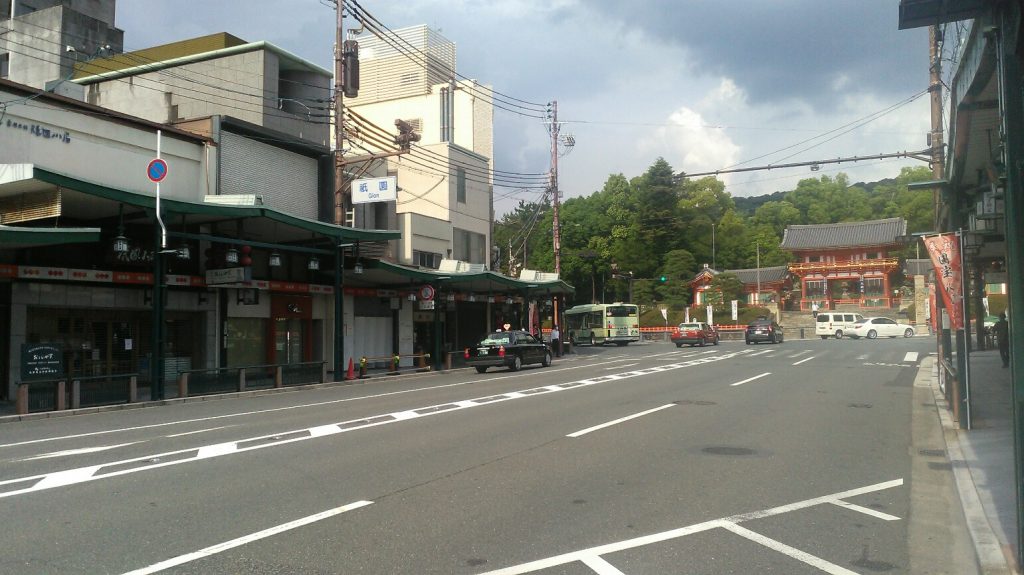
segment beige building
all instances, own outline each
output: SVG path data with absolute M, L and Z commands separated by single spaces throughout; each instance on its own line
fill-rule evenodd
M 394 31 L 401 39 L 401 50 L 372 36 L 358 36 L 361 84 L 358 97 L 345 99 L 346 108 L 389 132 L 394 132 L 395 120 L 405 120 L 422 136 L 408 154 L 387 159 L 387 172 L 397 176 L 399 194 L 393 210 L 404 239 L 398 256 L 399 262 L 437 269 L 442 259 L 455 259 L 477 264 L 488 264 L 493 210 L 493 106 L 489 88 L 475 81 L 456 78 L 456 45 L 423 25 Z M 356 224 L 371 218 L 361 216 L 357 207 Z

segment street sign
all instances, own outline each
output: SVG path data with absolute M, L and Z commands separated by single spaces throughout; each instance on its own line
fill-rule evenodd
M 397 201 L 397 178 L 394 176 L 380 178 L 358 179 L 352 181 L 351 191 L 352 203 L 355 204 L 393 201 Z
M 168 167 L 166 162 L 160 158 L 155 158 L 148 163 L 147 170 L 147 176 L 152 182 L 159 183 L 168 175 Z

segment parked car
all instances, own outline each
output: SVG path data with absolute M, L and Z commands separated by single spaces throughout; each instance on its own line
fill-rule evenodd
M 710 343 L 718 346 L 720 339 L 718 331 L 712 326 L 704 322 L 685 322 L 679 324 L 672 332 L 670 338 L 676 347 L 680 347 L 684 344 L 704 346 Z
M 857 322 L 852 329 L 847 332 L 848 336 L 854 339 L 865 337 L 869 339 L 874 339 L 880 336 L 895 337 L 912 337 L 915 332 L 914 327 L 908 324 L 901 323 L 886 317 L 869 317 Z
M 464 349 L 464 358 L 467 365 L 472 366 L 480 373 L 484 373 L 489 367 L 507 367 L 512 371 L 517 371 L 525 364 L 539 363 L 546 368 L 551 364 L 552 354 L 547 345 L 540 339 L 524 331 L 515 330 L 492 332 L 479 341 L 475 346 Z
M 773 320 L 759 319 L 751 322 L 747 327 L 745 331 L 745 344 L 765 342 L 776 343 L 782 343 L 784 338 L 783 332 L 781 326 Z

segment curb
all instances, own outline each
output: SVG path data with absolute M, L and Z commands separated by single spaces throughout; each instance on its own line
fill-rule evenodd
M 928 386 L 932 389 L 935 404 L 943 431 L 947 455 L 950 462 L 964 515 L 974 548 L 979 571 L 983 575 L 1011 575 L 1020 573 L 1011 566 L 1004 553 L 1001 543 L 992 528 L 978 494 L 978 490 L 960 445 L 959 436 L 961 431 L 951 416 L 945 396 L 939 388 L 938 381 L 937 364 L 934 358 L 930 356 L 922 360 L 918 377 L 926 377 L 930 379 Z

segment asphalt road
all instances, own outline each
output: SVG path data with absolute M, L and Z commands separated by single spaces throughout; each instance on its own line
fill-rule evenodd
M 519 372 L 466 370 L 371 380 L 356 385 L 0 425 L 0 573 L 394 573 L 687 574 L 724 573 L 967 573 L 972 566 L 930 393 L 914 387 L 920 361 L 933 347 L 927 338 L 869 340 L 812 340 L 749 346 L 736 342 L 682 350 L 663 342 L 617 347 L 582 348 L 548 368 L 530 366 Z

